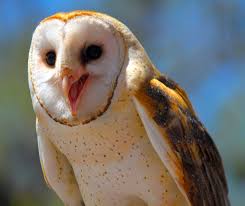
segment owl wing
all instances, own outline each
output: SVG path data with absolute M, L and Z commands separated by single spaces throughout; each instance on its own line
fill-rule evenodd
M 196 116 L 191 104 L 185 92 L 174 82 L 165 76 L 159 76 L 158 78 L 154 78 L 144 83 L 139 91 L 133 97 L 135 105 L 150 140 L 155 150 L 166 167 L 180 190 L 191 206 L 229 206 L 228 190 L 225 176 L 221 158 L 215 145 L 208 133 Z
M 80 206 L 84 205 L 81 196 L 77 183 L 74 176 L 73 170 L 66 157 L 61 153 L 55 147 L 45 135 L 41 126 L 37 120 L 38 147 L 39 151 L 39 155 L 42 169 L 45 180 L 48 186 L 52 188 L 64 203 L 65 205 Z

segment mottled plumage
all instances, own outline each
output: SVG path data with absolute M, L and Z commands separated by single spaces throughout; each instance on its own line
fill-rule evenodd
M 136 96 L 136 101 L 139 108 L 141 104 L 140 112 L 139 112 L 143 119 L 147 116 L 148 120 L 144 121 L 145 127 L 158 130 L 160 134 L 160 138 L 164 138 L 167 155 L 161 158 L 167 161 L 166 166 L 172 172 L 173 178 L 186 195 L 192 205 L 229 205 L 227 185 L 221 158 L 210 136 L 202 124 L 197 118 L 185 92 L 174 82 L 165 76 L 159 76 L 145 83 L 140 91 Z M 148 134 L 154 145 L 155 137 L 150 134 Z M 154 146 L 160 157 L 163 155 L 158 150 L 158 146 Z M 151 126 L 146 122 L 152 119 Z
M 152 64 L 140 43 L 127 27 L 112 17 L 100 13 L 87 11 L 76 11 L 69 13 L 60 13 L 44 19 L 34 32 L 29 57 L 29 84 L 33 105 L 37 120 L 37 131 L 40 160 L 46 182 L 58 195 L 65 205 L 76 206 L 85 204 L 87 206 L 144 206 L 173 205 L 212 206 L 229 206 L 227 185 L 221 159 L 215 146 L 206 130 L 198 119 L 186 94 L 176 83 L 160 73 Z

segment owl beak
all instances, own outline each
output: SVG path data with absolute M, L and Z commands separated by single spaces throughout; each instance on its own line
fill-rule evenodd
M 62 88 L 65 96 L 69 104 L 69 108 L 70 106 L 72 116 L 77 116 L 77 109 L 83 92 L 85 85 L 86 85 L 89 74 L 86 72 L 79 71 L 75 73 L 72 73 L 71 70 L 65 68 L 61 74 L 62 84 Z

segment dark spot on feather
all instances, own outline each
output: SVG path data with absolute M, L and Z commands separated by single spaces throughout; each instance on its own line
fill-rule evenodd
M 155 122 L 159 125 L 160 125 L 164 127 L 166 126 L 170 116 L 169 116 L 168 112 L 168 108 L 167 106 L 163 106 L 163 109 L 159 108 L 158 109 L 153 118 Z
M 158 80 L 163 83 L 163 84 L 171 89 L 175 90 L 178 84 L 168 77 L 166 76 L 164 76 L 163 75 L 159 77 Z
M 146 87 L 146 92 L 148 96 L 154 99 L 156 104 L 156 108 L 157 108 L 153 118 L 156 123 L 161 126 L 164 126 L 164 128 L 169 120 L 170 122 L 169 107 L 169 102 L 166 96 L 165 95 L 161 90 L 150 85 L 148 85 L 147 89 Z
M 164 93 L 159 89 L 151 85 L 148 85 L 146 89 L 146 94 L 150 97 L 154 99 L 156 101 L 160 103 L 164 103 L 168 100 L 167 99 L 165 95 L 167 94 Z
M 183 127 L 181 123 L 177 118 L 172 115 L 172 121 L 168 123 L 168 127 L 166 129 L 167 134 L 169 134 L 169 137 L 174 145 L 179 144 L 183 143 L 182 142 L 183 137 L 185 137 L 185 135 Z

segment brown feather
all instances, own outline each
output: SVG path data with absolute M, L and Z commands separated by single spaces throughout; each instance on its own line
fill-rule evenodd
M 186 194 L 185 194 L 192 206 L 226 206 L 230 205 L 228 197 L 228 189 L 221 158 L 215 145 L 210 136 L 202 124 L 196 116 L 192 106 L 185 92 L 176 83 L 165 76 L 160 76 L 145 83 L 140 91 L 136 95 L 136 99 L 140 102 L 147 112 L 149 116 L 153 119 L 166 141 L 170 146 L 172 154 L 171 160 L 177 169 L 175 174 L 178 178 L 177 183 L 183 189 Z
M 99 13 L 94 11 L 81 10 L 77 10 L 77 11 L 70 12 L 64 13 L 66 12 L 57 13 L 44 19 L 42 22 L 42 23 L 50 20 L 56 19 L 60 20 L 64 22 L 67 22 L 69 20 L 79 16 L 96 16 L 94 17 L 103 15 L 105 16 L 106 14 Z

